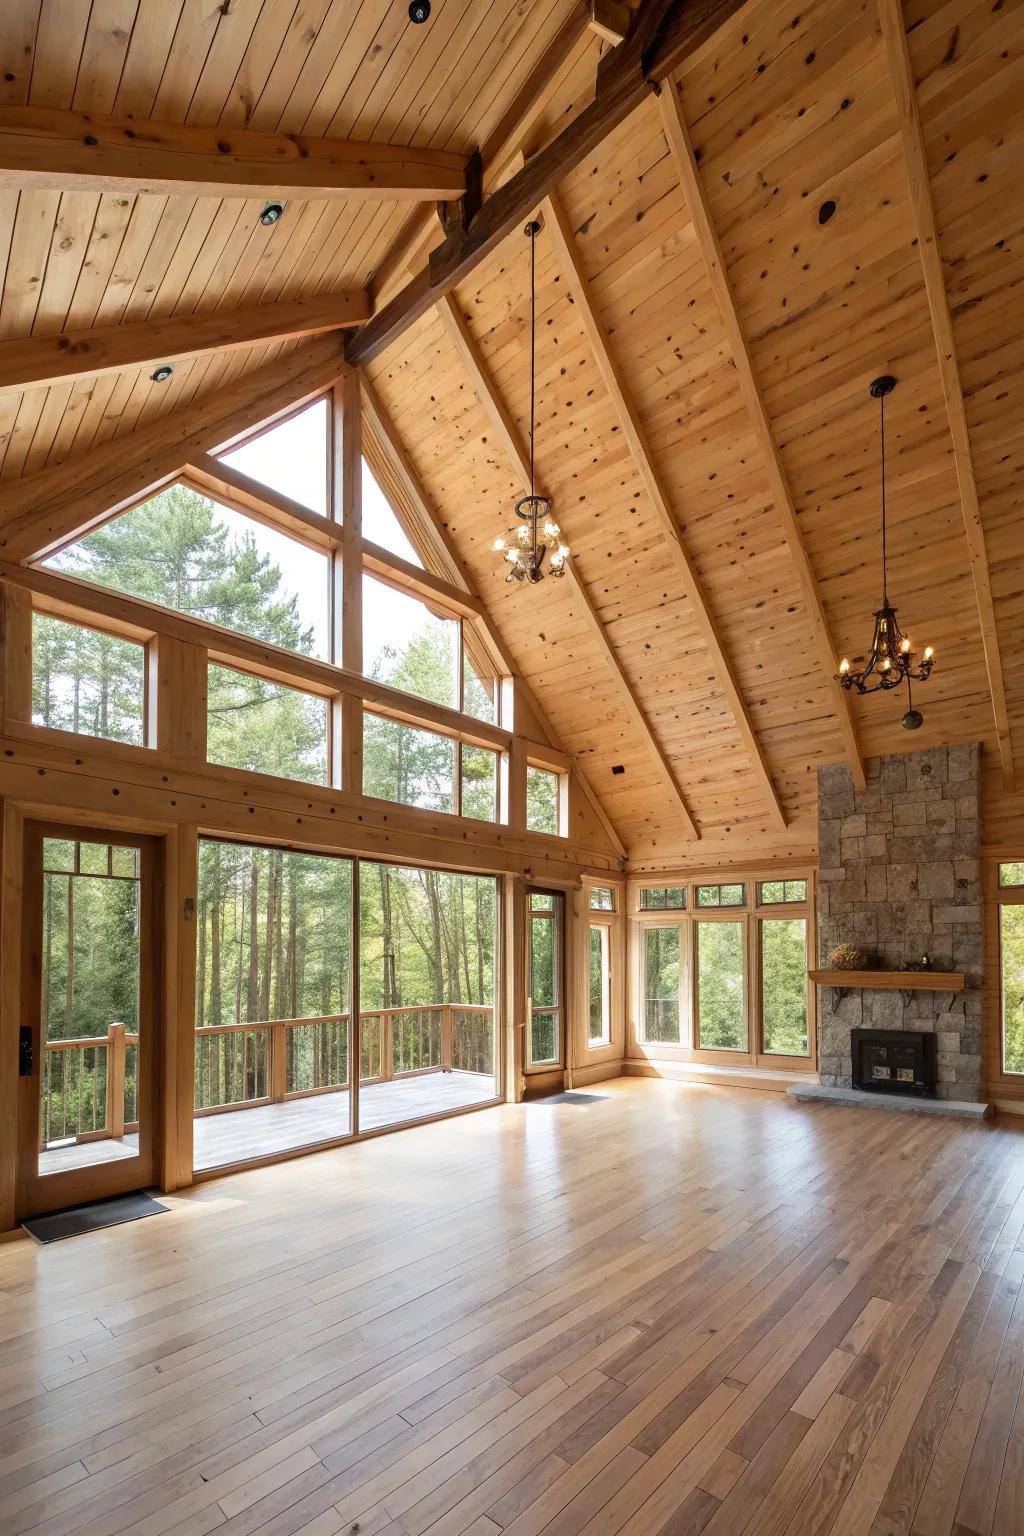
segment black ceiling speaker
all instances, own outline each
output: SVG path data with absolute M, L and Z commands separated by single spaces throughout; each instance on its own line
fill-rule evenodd
M 152 382 L 159 383 L 165 382 L 173 375 L 173 367 L 170 363 L 158 366 L 151 375 Z
M 415 24 L 423 24 L 429 19 L 431 10 L 430 0 L 411 0 L 409 7 L 409 18 Z
M 271 226 L 276 224 L 282 216 L 284 211 L 284 204 L 276 201 L 268 201 L 260 214 L 260 223 L 265 226 Z

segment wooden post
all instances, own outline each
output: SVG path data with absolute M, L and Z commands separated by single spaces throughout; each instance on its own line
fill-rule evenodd
M 124 1100 L 125 1096 L 126 1026 L 121 1022 L 115 1022 L 108 1025 L 106 1075 L 106 1127 L 111 1137 L 119 1140 L 123 1139 L 125 1132 Z
M 0 719 L 29 722 L 32 716 L 32 604 L 30 593 L 5 581 L 0 589 L 0 703 Z
M 361 675 L 363 668 L 362 617 L 362 407 L 358 372 L 351 371 L 334 390 L 333 485 L 334 516 L 342 519 L 342 552 L 334 555 L 334 659 L 347 669 Z M 362 700 L 347 693 L 336 708 L 341 717 L 340 746 L 340 770 L 334 775 L 341 788 L 356 794 L 362 794 Z
M 441 1066 L 443 1071 L 452 1071 L 453 1044 L 453 1017 L 451 1007 L 445 1003 L 442 1007 L 441 1034 Z
M 270 1027 L 270 1094 L 272 1102 L 277 1103 L 283 1102 L 287 1091 L 287 1031 L 283 1025 L 275 1022 Z
M 207 679 L 208 657 L 204 648 L 170 636 L 162 636 L 149 647 L 151 657 L 155 654 L 156 691 L 155 714 L 155 745 L 159 751 L 194 762 L 205 761 L 207 753 Z M 151 664 L 149 673 L 151 681 L 154 669 Z
M 526 994 L 526 910 L 525 881 L 521 876 L 506 874 L 503 878 L 503 904 L 504 1011 L 505 1039 L 503 1096 L 507 1102 L 516 1103 L 522 1101 L 525 1085 L 524 1067 L 526 1056 L 525 1036 L 528 1025 L 529 1000 Z

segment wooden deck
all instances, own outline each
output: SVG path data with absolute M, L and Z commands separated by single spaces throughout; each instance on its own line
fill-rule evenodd
M 249 1160 L 347 1135 L 350 1129 L 348 1093 L 324 1094 L 198 1117 L 194 1121 L 195 1168 L 200 1171 Z M 494 1079 L 485 1075 L 457 1072 L 428 1074 L 363 1086 L 360 1091 L 361 1129 L 370 1130 L 432 1114 L 443 1113 L 487 1102 L 495 1097 Z M 136 1154 L 139 1138 L 130 1134 L 117 1143 L 107 1139 L 72 1144 L 47 1150 L 40 1155 L 40 1172 L 53 1173 Z
M 205 1184 L 168 1200 L 172 1213 L 43 1249 L 27 1241 L 0 1247 L 4 1439 L 0 1454 L 0 1528 L 14 1536 L 85 1532 L 253 1536 L 428 1536 L 628 1536 L 826 1536 L 1020 1536 L 1024 1516 L 1024 1130 L 788 1102 L 780 1095 L 623 1079 L 590 1089 L 590 1102 L 548 1101 L 459 1118 Z

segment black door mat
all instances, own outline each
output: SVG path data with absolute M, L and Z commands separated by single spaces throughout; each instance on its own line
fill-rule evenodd
M 40 1243 L 47 1244 L 108 1227 L 138 1220 L 148 1216 L 167 1212 L 169 1208 L 143 1192 L 134 1192 L 25 1220 L 21 1225 Z
M 568 1090 L 544 1096 L 540 1096 L 524 1101 L 532 1105 L 573 1104 L 589 1104 L 603 1101 L 605 1096 L 597 1094 L 590 1094 L 574 1090 Z

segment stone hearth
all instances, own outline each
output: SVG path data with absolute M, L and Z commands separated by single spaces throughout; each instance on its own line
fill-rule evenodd
M 899 991 L 851 990 L 833 1011 L 833 989 L 819 987 L 818 1048 L 820 1082 L 827 1087 L 851 1087 L 850 1032 L 854 1027 L 935 1031 L 937 1036 L 938 1096 L 943 1099 L 981 1100 L 981 1004 L 983 971 L 980 824 L 979 746 L 972 744 L 867 760 L 867 789 L 857 792 L 846 764 L 819 768 L 819 875 L 817 887 L 818 966 L 826 969 L 829 950 L 845 941 L 867 951 L 880 968 L 898 970 L 928 954 L 935 969 L 965 972 L 965 990 L 955 998 L 943 993 L 916 992 L 907 1004 Z

